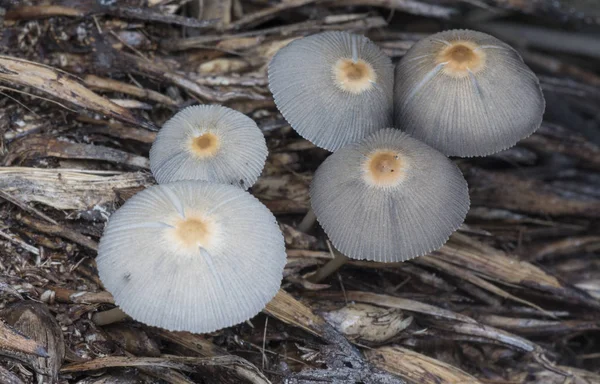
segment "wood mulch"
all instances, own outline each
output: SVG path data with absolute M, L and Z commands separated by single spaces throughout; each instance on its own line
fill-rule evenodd
M 117 384 L 150 383 L 380 383 L 585 384 L 600 383 L 600 25 L 600 4 L 593 0 L 91 0 L 0 0 L 0 320 L 0 384 L 44 383 Z M 430 33 L 451 28 L 471 28 L 491 33 L 515 46 L 540 79 L 547 102 L 545 120 L 540 130 L 511 149 L 486 158 L 455 159 L 469 182 L 472 205 L 465 224 L 441 250 L 406 263 L 380 264 L 353 260 L 323 282 L 313 283 L 307 277 L 332 257 L 321 229 L 303 233 L 296 228 L 308 208 L 308 187 L 315 169 L 329 153 L 298 137 L 276 110 L 267 85 L 266 65 L 277 50 L 293 39 L 324 30 L 345 30 L 368 35 L 396 62 L 414 42 Z M 148 150 L 161 124 L 181 108 L 198 103 L 219 103 L 252 116 L 266 135 L 270 153 L 265 170 L 251 191 L 276 214 L 286 238 L 288 258 L 282 290 L 260 315 L 243 324 L 206 335 L 169 332 L 128 321 L 99 327 L 91 319 L 96 312 L 113 308 L 113 297 L 101 287 L 94 264 L 98 241 L 109 215 L 133 194 L 155 183 L 148 169 Z

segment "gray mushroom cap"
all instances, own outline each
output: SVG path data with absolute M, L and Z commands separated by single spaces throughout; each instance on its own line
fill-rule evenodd
M 386 262 L 405 261 L 439 249 L 464 220 L 469 208 L 469 198 L 467 184 L 459 168 L 443 154 L 397 129 L 383 129 L 357 143 L 350 144 L 329 156 L 317 170 L 310 188 L 311 205 L 319 222 L 335 247 L 349 258 Z
M 409 50 L 396 67 L 394 95 L 396 126 L 449 156 L 484 156 L 512 147 L 520 140 L 532 134 L 541 124 L 545 106 L 544 98 L 537 78 L 514 49 L 503 42 L 487 34 L 468 30 L 451 30 L 432 35 L 418 42 Z
M 150 168 L 158 183 L 166 183 L 182 180 L 202 180 L 235 185 L 246 189 L 252 186 L 260 175 L 264 166 L 268 152 L 264 135 L 253 120 L 240 112 L 218 105 L 198 105 L 183 109 L 166 122 L 158 134 L 150 152 Z
M 97 262 L 100 279 L 108 291 L 112 293 L 118 306 L 135 320 L 169 330 L 201 333 L 210 332 L 245 321 L 260 312 L 279 290 L 286 256 L 283 236 L 272 213 L 254 197 L 247 192 L 235 186 L 196 181 L 181 181 L 151 187 L 135 195 L 112 215 L 100 241 Z
M 393 66 L 390 59 L 367 37 L 334 31 L 317 34 L 296 40 L 279 50 L 270 63 L 268 71 L 269 85 L 278 109 L 293 128 L 303 137 L 319 147 L 334 151 L 348 143 L 358 140 L 377 130 L 391 125 L 393 114 Z

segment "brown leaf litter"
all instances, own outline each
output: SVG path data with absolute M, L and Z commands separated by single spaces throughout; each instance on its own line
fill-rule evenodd
M 350 0 L 330 1 L 176 0 L 122 1 L 0 1 L 0 321 L 0 382 L 10 384 L 39 383 L 119 384 L 148 383 L 381 383 L 515 383 L 600 384 L 600 241 L 600 139 L 597 113 L 600 97 L 597 55 L 577 41 L 590 41 L 587 31 L 598 31 L 600 12 L 594 1 L 446 0 Z M 299 225 L 309 208 L 308 189 L 315 169 L 329 154 L 297 136 L 276 110 L 267 85 L 266 65 L 276 52 L 294 39 L 320 31 L 346 30 L 367 35 L 396 62 L 416 40 L 436 31 L 456 27 L 482 29 L 496 26 L 499 36 L 516 47 L 541 80 L 548 106 L 541 130 L 511 149 L 487 158 L 455 159 L 468 179 L 473 204 L 464 226 L 438 251 L 410 262 L 382 264 L 351 260 L 338 271 L 319 281 L 313 280 L 315 271 L 333 257 L 321 228 L 306 229 Z M 115 307 L 112 295 L 103 289 L 95 268 L 96 245 L 109 215 L 135 193 L 155 183 L 148 170 L 148 151 L 158 127 L 178 109 L 197 103 L 220 103 L 250 115 L 264 132 L 270 152 L 265 171 L 251 192 L 275 213 L 285 236 L 288 258 L 282 289 L 261 314 L 243 324 L 206 335 L 164 331 L 129 320 L 102 326 L 92 320 Z M 551 44 L 537 36 L 549 27 L 557 33 Z M 511 30 L 502 27 L 510 20 Z

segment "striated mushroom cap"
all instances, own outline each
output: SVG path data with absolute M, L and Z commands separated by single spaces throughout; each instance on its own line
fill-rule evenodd
M 391 125 L 393 114 L 393 66 L 390 59 L 372 42 L 367 37 L 332 30 L 296 40 L 279 50 L 270 63 L 268 71 L 269 85 L 278 109 L 293 128 L 303 137 L 317 146 L 333 151 L 349 143 L 360 139 L 378 130 Z
M 507 44 L 487 34 L 468 30 L 451 30 L 432 35 L 418 42 L 409 50 L 396 67 L 394 95 L 396 126 L 449 156 L 484 156 L 512 147 L 520 140 L 530 135 L 541 125 L 545 102 L 537 77 L 524 63 L 519 54 Z
M 235 186 L 196 181 L 182 181 L 151 187 L 135 195 L 111 216 L 99 245 L 97 264 L 100 278 L 108 291 L 112 293 L 118 306 L 135 320 L 169 330 L 201 333 L 210 332 L 245 321 L 260 312 L 279 290 L 286 258 L 283 236 L 272 213 L 253 196 Z
M 262 172 L 268 152 L 264 135 L 253 120 L 240 112 L 219 105 L 199 105 L 185 108 L 175 115 L 162 126 L 150 151 L 150 169 L 159 184 L 183 180 L 201 180 L 234 185 L 247 189 L 253 185 Z
M 458 167 L 440 152 L 398 130 L 392 128 L 381 130 L 366 138 L 341 149 L 329 156 L 317 170 L 310 188 L 311 205 L 319 222 L 335 247 L 349 258 L 386 262 L 405 261 L 439 249 L 464 220 L 469 208 L 469 198 L 467 184 Z

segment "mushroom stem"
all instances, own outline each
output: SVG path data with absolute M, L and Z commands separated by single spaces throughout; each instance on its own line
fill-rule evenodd
M 348 261 L 349 258 L 340 252 L 331 245 L 330 250 L 334 254 L 334 258 L 315 272 L 309 279 L 312 283 L 318 283 L 320 282 L 335 272 Z
M 308 211 L 302 220 L 297 227 L 297 231 L 298 230 L 305 233 L 311 230 L 314 225 L 316 221 L 316 216 L 313 211 L 310 207 Z
M 119 308 L 115 306 L 115 308 L 105 311 L 95 313 L 92 317 L 92 320 L 96 325 L 101 326 L 110 324 L 122 321 L 130 317 Z
M 352 59 L 353 63 L 357 64 L 358 58 L 357 39 L 355 35 L 352 35 L 351 39 L 352 41 Z

